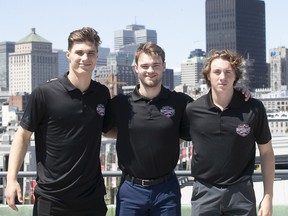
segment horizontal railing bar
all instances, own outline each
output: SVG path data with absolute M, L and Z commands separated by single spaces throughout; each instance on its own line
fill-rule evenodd
M 102 171 L 103 177 L 119 177 L 123 174 L 122 173 L 121 171 Z M 36 177 L 36 171 L 20 171 L 18 174 L 18 178 L 29 177 Z M 175 172 L 177 176 L 191 176 L 191 171 L 187 170 L 177 170 Z M 275 171 L 275 175 L 282 175 L 287 174 L 288 176 L 288 169 L 278 169 L 276 170 Z M 0 178 L 6 177 L 7 175 L 7 171 L 0 171 Z M 259 176 L 261 175 L 261 171 L 259 170 L 255 170 L 254 173 L 255 176 Z

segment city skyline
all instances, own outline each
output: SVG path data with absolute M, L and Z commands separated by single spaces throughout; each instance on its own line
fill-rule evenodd
M 114 32 L 121 29 L 125 29 L 127 25 L 134 24 L 145 25 L 146 29 L 157 30 L 158 44 L 163 47 L 166 52 L 166 56 L 167 67 L 175 69 L 180 68 L 181 63 L 187 59 L 191 51 L 198 48 L 206 51 L 205 16 L 205 0 L 198 1 L 182 0 L 176 2 L 146 0 L 145 3 L 126 0 L 114 2 L 113 0 L 108 0 L 100 3 L 87 1 L 77 2 L 73 0 L 69 1 L 65 0 L 59 1 L 52 0 L 44 3 L 34 0 L 21 1 L 11 0 L 9 1 L 0 1 L 1 12 L 0 17 L 3 22 L 0 35 L 0 42 L 7 41 L 18 41 L 30 33 L 31 28 L 36 28 L 36 33 L 48 40 L 53 44 L 53 49 L 61 49 L 66 50 L 68 34 L 74 30 L 86 26 L 90 26 L 94 28 L 99 32 L 102 42 L 102 47 L 109 47 L 113 52 L 114 42 Z M 278 0 L 265 0 L 266 18 L 266 50 L 267 62 L 269 61 L 268 56 L 269 49 L 276 48 L 282 46 L 288 47 L 288 29 L 283 26 L 284 20 L 288 20 L 288 14 L 286 11 L 288 7 L 288 1 Z

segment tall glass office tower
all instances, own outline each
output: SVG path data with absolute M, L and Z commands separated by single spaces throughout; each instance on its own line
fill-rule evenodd
M 206 49 L 207 53 L 213 49 L 229 49 L 237 52 L 243 56 L 248 62 L 250 66 L 247 75 L 249 87 L 252 89 L 259 88 L 268 87 L 268 72 L 266 62 L 266 43 L 265 20 L 265 3 L 261 0 L 206 0 Z

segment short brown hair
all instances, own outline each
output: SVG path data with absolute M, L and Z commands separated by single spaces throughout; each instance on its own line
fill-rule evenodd
M 152 56 L 160 56 L 162 60 L 163 63 L 165 63 L 165 52 L 161 47 L 156 44 L 151 42 L 146 42 L 148 43 L 142 43 L 138 48 L 135 54 L 135 64 L 138 64 L 138 61 L 140 54 L 144 53 L 149 55 Z
M 84 27 L 81 29 L 79 29 L 71 32 L 68 38 L 68 50 L 71 50 L 75 42 L 81 42 L 88 41 L 94 44 L 96 48 L 97 52 L 98 50 L 98 48 L 101 43 L 101 41 L 97 31 L 94 29 L 90 27 Z

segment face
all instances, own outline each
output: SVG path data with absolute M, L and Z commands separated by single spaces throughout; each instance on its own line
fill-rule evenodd
M 136 64 L 135 66 L 135 70 L 138 75 L 139 80 L 141 85 L 145 87 L 149 87 L 152 88 L 161 85 L 162 81 L 163 74 L 164 70 L 165 72 L 166 64 L 162 62 L 162 60 L 160 56 L 151 56 L 144 53 L 141 53 L 139 57 L 137 66 Z
M 69 71 L 74 73 L 77 74 L 85 74 L 89 73 L 91 75 L 96 65 L 97 60 L 98 56 L 98 53 L 94 44 L 90 42 L 86 41 L 87 42 L 75 42 L 71 49 L 72 50 L 67 51 L 66 56 L 70 63 L 70 67 Z
M 229 61 L 221 59 L 222 58 L 216 58 L 218 59 L 214 59 L 211 63 L 211 70 L 209 74 L 207 76 L 208 80 L 210 80 L 211 84 L 211 88 L 216 92 L 223 92 L 227 90 L 233 90 L 234 86 L 233 87 L 234 82 L 236 79 L 236 75 Z

